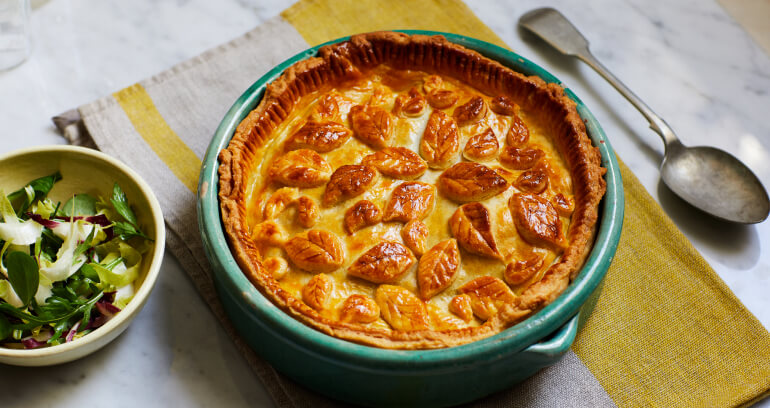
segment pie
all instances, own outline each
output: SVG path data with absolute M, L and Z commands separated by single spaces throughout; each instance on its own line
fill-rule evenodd
M 288 315 L 326 334 L 362 344 L 392 349 L 428 349 L 454 346 L 486 338 L 522 321 L 558 297 L 577 275 L 591 248 L 597 224 L 597 208 L 606 188 L 598 150 L 592 146 L 576 107 L 561 86 L 521 74 L 442 37 L 380 32 L 352 36 L 349 40 L 320 48 L 318 56 L 295 63 L 269 85 L 259 105 L 240 123 L 228 147 L 219 153 L 220 204 L 226 235 L 234 257 L 253 285 Z

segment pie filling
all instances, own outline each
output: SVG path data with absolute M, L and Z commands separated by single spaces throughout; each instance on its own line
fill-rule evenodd
M 523 76 L 440 37 L 409 36 L 392 33 L 370 33 L 322 49 L 321 57 L 297 63 L 269 87 L 261 104 L 241 124 L 229 147 L 220 154 L 220 198 L 226 231 L 236 259 L 256 287 L 289 314 L 312 327 L 340 338 L 379 347 L 412 349 L 454 346 L 487 337 L 520 321 L 556 298 L 576 275 L 590 248 L 596 224 L 596 207 L 605 189 L 597 150 L 592 147 L 573 104 L 558 86 Z

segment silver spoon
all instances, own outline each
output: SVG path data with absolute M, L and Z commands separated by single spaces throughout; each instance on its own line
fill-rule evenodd
M 720 219 L 738 223 L 756 223 L 764 221 L 770 212 L 770 199 L 758 178 L 739 160 L 725 151 L 705 146 L 687 147 L 682 144 L 669 126 L 630 90 L 604 67 L 590 52 L 588 42 L 570 22 L 557 10 L 550 8 L 539 8 L 524 14 L 519 20 L 519 25 L 537 35 L 563 54 L 577 57 L 595 70 L 636 107 L 649 122 L 650 128 L 661 136 L 665 144 L 665 152 L 661 167 L 661 179 L 676 194 L 695 207 Z

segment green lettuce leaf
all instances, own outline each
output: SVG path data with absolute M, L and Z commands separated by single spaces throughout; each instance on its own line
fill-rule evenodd
M 62 215 L 69 217 L 76 216 L 88 216 L 96 214 L 96 205 L 97 199 L 87 194 L 76 194 L 65 203 L 62 206 Z
M 5 264 L 8 271 L 8 279 L 19 298 L 24 306 L 28 305 L 37 292 L 39 283 L 39 273 L 38 264 L 32 256 L 22 252 L 16 251 L 9 253 L 5 258 Z
M 53 187 L 55 183 L 62 179 L 62 175 L 58 171 L 50 175 L 33 180 L 26 184 L 25 187 L 18 190 L 8 195 L 8 199 L 11 201 L 17 201 L 23 198 L 16 212 L 19 216 L 24 213 L 27 209 L 34 201 L 44 199 Z M 32 195 L 30 192 L 28 187 L 32 189 Z

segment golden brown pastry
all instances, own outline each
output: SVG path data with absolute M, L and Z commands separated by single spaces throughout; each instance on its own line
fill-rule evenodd
M 598 204 L 605 190 L 599 153 L 591 144 L 575 106 L 560 86 L 525 76 L 441 37 L 381 32 L 353 36 L 349 41 L 320 48 L 318 56 L 296 63 L 269 85 L 259 106 L 242 121 L 228 147 L 220 153 L 220 202 L 225 230 L 234 255 L 244 273 L 261 292 L 288 315 L 324 333 L 355 342 L 384 348 L 425 349 L 454 346 L 489 337 L 521 321 L 558 297 L 579 271 L 593 243 Z

